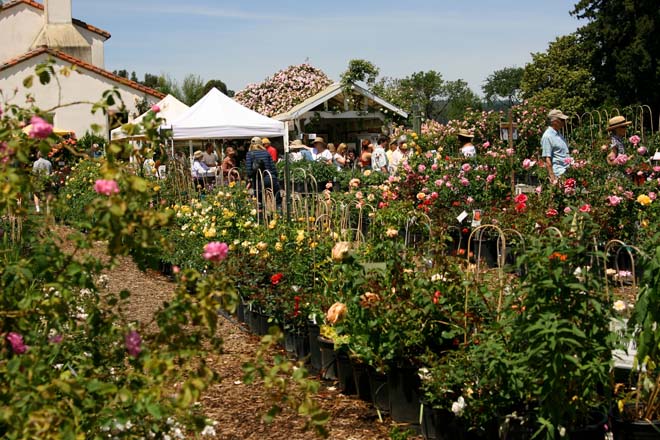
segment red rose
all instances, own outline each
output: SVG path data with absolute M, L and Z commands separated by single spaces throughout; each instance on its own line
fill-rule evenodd
M 271 276 L 271 282 L 273 286 L 278 285 L 283 278 L 283 274 L 281 273 L 277 273 Z
M 551 208 L 546 211 L 546 216 L 549 217 L 553 217 L 557 215 L 558 215 L 558 211 L 556 210 L 557 209 Z
M 518 204 L 523 204 L 527 202 L 528 198 L 525 194 L 521 193 L 514 198 L 514 201 Z

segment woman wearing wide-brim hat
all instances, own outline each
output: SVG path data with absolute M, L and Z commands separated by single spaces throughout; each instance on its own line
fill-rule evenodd
M 633 123 L 626 120 L 625 116 L 616 116 L 609 119 L 607 129 L 610 134 L 610 139 L 609 152 L 607 156 L 607 161 L 609 165 L 617 165 L 617 157 L 625 154 L 625 147 L 624 143 L 626 136 L 627 127 Z
M 458 139 L 461 146 L 460 150 L 464 157 L 476 157 L 476 148 L 472 142 L 474 135 L 467 130 L 468 129 L 461 128 L 458 133 Z

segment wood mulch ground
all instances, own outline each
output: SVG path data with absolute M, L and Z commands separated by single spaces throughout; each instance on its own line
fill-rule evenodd
M 224 341 L 223 351 L 209 355 L 207 362 L 223 377 L 220 382 L 211 386 L 201 399 L 203 410 L 208 417 L 218 422 L 215 427 L 216 437 L 225 440 L 249 440 L 253 439 L 288 440 L 316 439 L 314 432 L 304 430 L 304 420 L 292 412 L 287 410 L 271 424 L 264 423 L 261 418 L 272 407 L 267 392 L 260 383 L 248 385 L 243 382 L 242 364 L 254 358 L 259 342 L 259 337 L 252 335 L 243 324 L 238 323 L 235 319 L 222 317 L 219 322 L 218 332 Z M 386 417 L 381 423 L 377 414 L 371 405 L 360 400 L 356 397 L 346 396 L 339 392 L 335 383 L 322 381 L 321 389 L 316 399 L 331 416 L 328 426 L 331 439 L 358 440 L 388 439 L 395 423 Z M 108 277 L 107 291 L 117 293 L 125 289 L 130 291 L 130 318 L 145 323 L 149 322 L 155 310 L 173 294 L 175 284 L 158 272 L 151 270 L 141 272 L 129 257 L 119 257 L 116 266 L 105 273 Z M 104 256 L 104 243 L 96 243 L 93 249 L 86 251 L 97 257 Z M 57 225 L 52 231 L 59 237 L 65 237 L 71 230 Z M 65 250 L 72 251 L 73 245 L 63 238 L 62 245 Z M 418 436 L 409 438 L 422 439 Z

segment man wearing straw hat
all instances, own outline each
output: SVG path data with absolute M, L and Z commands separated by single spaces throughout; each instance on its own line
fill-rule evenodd
M 565 121 L 569 118 L 561 110 L 553 109 L 548 114 L 549 125 L 541 138 L 542 153 L 551 184 L 556 184 L 559 178 L 564 174 L 571 164 L 572 160 L 569 154 L 569 150 L 567 142 L 561 133 L 561 129 L 565 126 Z
M 631 122 L 626 120 L 626 118 L 622 116 L 616 116 L 609 119 L 607 129 L 610 134 L 610 141 L 609 152 L 607 156 L 607 163 L 610 165 L 618 165 L 617 157 L 625 155 L 625 151 L 624 140 L 626 136 L 627 126 L 631 124 Z

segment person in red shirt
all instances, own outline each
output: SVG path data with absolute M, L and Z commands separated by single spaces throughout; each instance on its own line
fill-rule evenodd
M 266 149 L 272 158 L 273 162 L 273 163 L 277 163 L 278 153 L 276 149 L 272 146 L 270 141 L 267 137 L 262 139 L 262 143 L 266 148 Z

